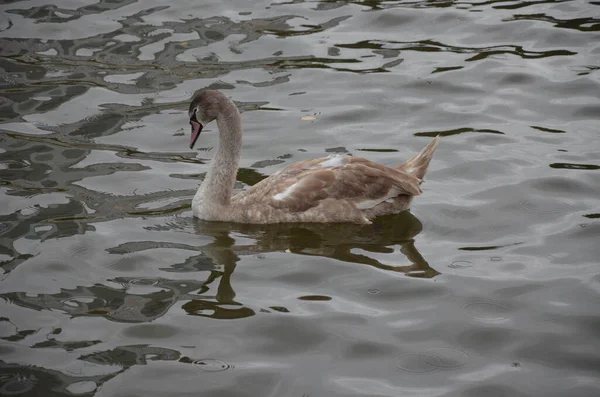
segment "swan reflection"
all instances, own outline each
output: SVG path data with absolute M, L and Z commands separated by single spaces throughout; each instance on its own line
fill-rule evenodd
M 257 255 L 273 252 L 287 252 L 302 255 L 330 258 L 346 262 L 370 266 L 387 271 L 400 272 L 412 277 L 432 278 L 441 273 L 431 267 L 415 247 L 414 237 L 422 231 L 422 223 L 411 213 L 406 211 L 402 213 L 381 218 L 369 225 L 339 224 L 291 224 L 257 225 L 222 223 L 195 221 L 194 228 L 198 234 L 214 237 L 214 241 L 199 248 L 205 256 L 223 267 L 218 270 L 213 270 L 202 288 L 207 291 L 210 284 L 217 283 L 217 292 L 213 300 L 199 297 L 184 304 L 183 308 L 188 314 L 223 319 L 247 317 L 255 314 L 255 310 L 244 306 L 235 300 L 235 292 L 230 280 L 240 256 Z M 375 257 L 381 253 L 394 255 L 398 265 L 384 264 Z M 286 308 L 279 306 L 271 306 L 259 310 L 287 312 Z M 244 241 L 251 240 L 251 244 L 238 244 L 232 235 L 242 235 Z
M 252 316 L 258 312 L 289 312 L 285 307 L 267 303 L 264 307 L 251 307 L 236 299 L 235 286 L 232 282 L 232 276 L 240 259 L 256 257 L 275 252 L 285 252 L 301 255 L 330 258 L 352 264 L 365 265 L 392 272 L 400 272 L 412 277 L 431 278 L 440 273 L 431 267 L 415 247 L 414 237 L 422 231 L 422 223 L 413 215 L 407 211 L 400 214 L 384 217 L 369 225 L 328 224 L 297 224 L 249 225 L 207 222 L 192 220 L 194 234 L 210 238 L 211 242 L 201 246 L 160 242 L 131 242 L 108 250 L 111 254 L 124 253 L 132 254 L 158 247 L 187 250 L 195 253 L 182 262 L 166 264 L 160 268 L 166 277 L 116 277 L 101 284 L 65 289 L 53 294 L 29 294 L 22 292 L 13 292 L 0 295 L 5 299 L 23 307 L 39 310 L 58 310 L 73 317 L 88 316 L 99 316 L 115 322 L 134 323 L 149 322 L 164 315 L 178 302 L 182 302 L 183 309 L 190 315 L 222 319 L 234 319 Z M 380 261 L 381 253 L 391 258 L 394 264 L 385 264 Z M 186 273 L 186 277 L 169 279 L 169 273 Z

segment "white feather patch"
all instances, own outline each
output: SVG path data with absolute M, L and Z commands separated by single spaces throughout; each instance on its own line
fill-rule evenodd
M 283 200 L 289 197 L 293 192 L 293 191 L 297 186 L 299 182 L 296 183 L 290 186 L 284 191 L 273 196 L 273 199 L 278 201 Z
M 332 155 L 328 157 L 328 159 L 316 165 L 317 168 L 333 168 L 341 166 L 346 164 L 348 157 L 347 155 Z

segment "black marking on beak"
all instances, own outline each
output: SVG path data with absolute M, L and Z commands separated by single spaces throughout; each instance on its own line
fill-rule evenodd
M 203 128 L 203 125 L 197 120 L 196 115 L 196 111 L 195 109 L 193 114 L 190 118 L 191 132 L 190 149 L 194 149 L 193 148 Z

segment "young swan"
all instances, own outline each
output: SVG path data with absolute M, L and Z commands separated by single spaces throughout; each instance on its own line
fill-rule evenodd
M 420 186 L 440 137 L 430 142 L 423 150 L 404 163 L 393 168 L 358 157 L 346 155 L 332 155 L 328 157 L 297 162 L 232 197 L 233 189 L 239 164 L 242 141 L 242 130 L 240 114 L 235 104 L 219 91 L 203 91 L 194 97 L 189 108 L 189 117 L 192 133 L 189 148 L 193 147 L 205 125 L 216 119 L 219 132 L 219 145 L 208 172 L 192 201 L 193 215 L 204 220 L 259 224 L 293 222 L 347 222 L 367 224 L 377 216 L 401 212 L 408 208 L 413 197 L 422 193 Z

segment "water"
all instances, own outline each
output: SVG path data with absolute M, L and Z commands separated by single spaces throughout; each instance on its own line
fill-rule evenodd
M 600 274 L 598 265 L 600 233 L 600 4 L 596 1 L 178 1 L 78 1 L 8 1 L 0 5 L 0 261 L 2 268 L 0 287 L 0 394 L 26 396 L 571 396 L 600 396 Z M 190 201 L 210 161 L 216 141 L 214 124 L 198 140 L 199 151 L 188 150 L 187 105 L 195 89 L 220 88 L 242 108 L 245 136 L 238 188 L 252 184 L 292 162 L 344 151 L 391 165 L 406 159 L 438 134 L 443 135 L 421 195 L 409 212 L 381 219 L 369 226 L 325 225 L 248 226 L 200 222 L 191 218 Z

